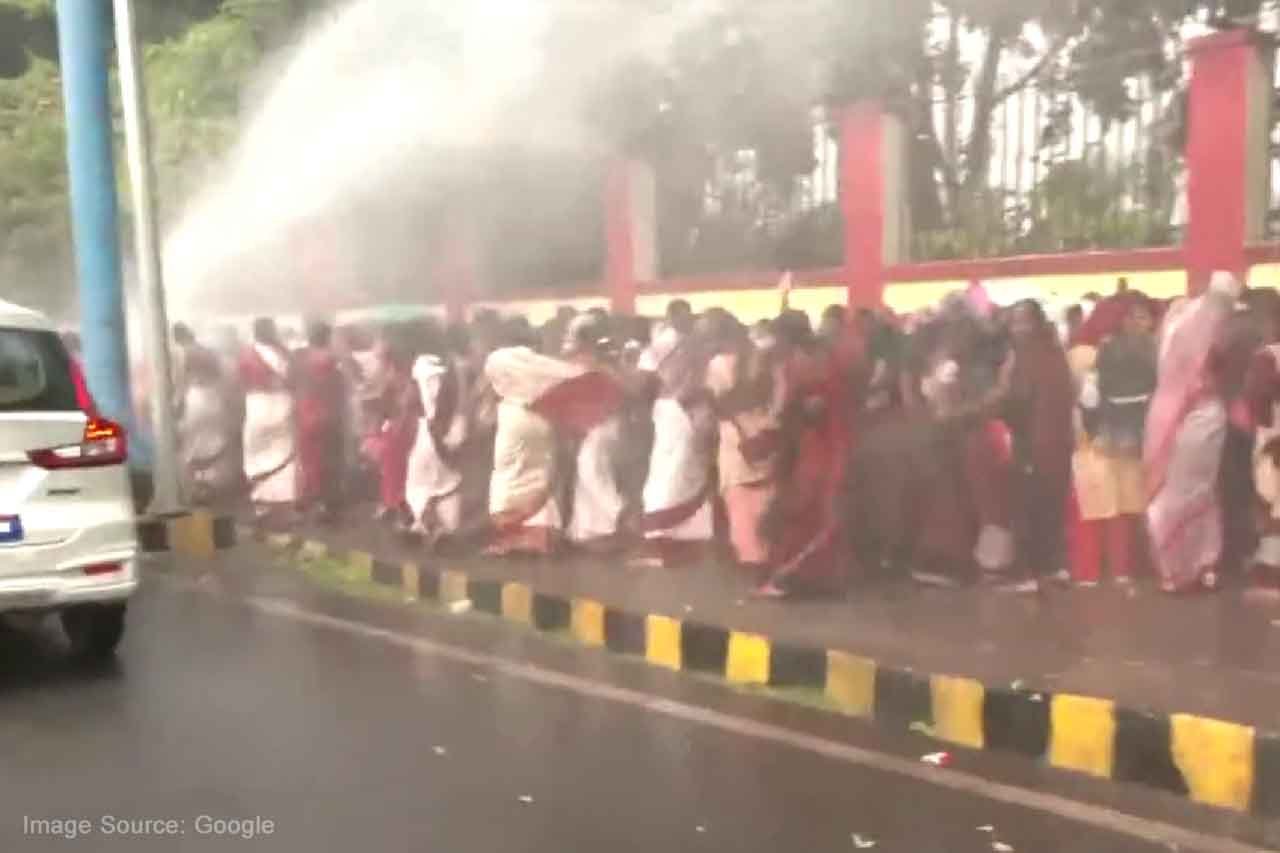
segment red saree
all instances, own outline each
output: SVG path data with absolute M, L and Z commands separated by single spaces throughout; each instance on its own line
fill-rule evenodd
M 409 457 L 416 438 L 421 409 L 416 386 L 407 373 L 397 365 L 388 364 L 385 368 L 387 372 L 387 381 L 382 400 L 385 414 L 385 419 L 375 443 L 375 456 L 379 471 L 379 492 L 382 508 L 389 511 L 400 511 L 407 505 L 405 497 Z
M 783 362 L 783 375 L 786 388 L 784 426 L 786 452 L 780 468 L 778 493 L 767 526 L 773 552 L 771 563 L 777 567 L 770 585 L 787 591 L 836 592 L 842 588 L 847 568 L 839 552 L 838 498 L 843 488 L 847 461 L 853 446 L 853 374 L 862 357 L 861 341 L 850 332 L 827 353 L 794 350 Z
M 341 486 L 344 454 L 342 445 L 343 401 L 344 382 L 338 360 L 327 350 L 308 348 L 298 356 L 296 363 L 296 395 L 300 468 L 300 499 L 304 502 L 332 502 Z

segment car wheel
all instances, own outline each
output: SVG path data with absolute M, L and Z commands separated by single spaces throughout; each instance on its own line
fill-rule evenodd
M 113 655 L 124 633 L 126 606 L 122 604 L 109 605 L 87 605 L 68 609 L 61 612 L 60 619 L 74 656 L 84 659 L 103 660 Z

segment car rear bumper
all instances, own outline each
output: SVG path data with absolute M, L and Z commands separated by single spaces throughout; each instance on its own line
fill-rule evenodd
M 40 574 L 28 574 L 0 578 L 0 613 L 24 611 L 54 610 L 82 604 L 123 602 L 132 596 L 138 585 L 138 565 L 136 553 L 126 554 L 108 554 L 86 561 L 83 565 L 117 563 L 120 567 L 119 571 L 97 575 L 84 575 L 82 569 L 71 568 Z

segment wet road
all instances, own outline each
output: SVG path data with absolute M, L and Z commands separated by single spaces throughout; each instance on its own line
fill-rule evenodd
M 99 673 L 78 670 L 62 659 L 55 635 L 7 632 L 0 637 L 0 741 L 5 769 L 0 786 L 0 849 L 383 851 L 770 851 L 1146 851 L 1172 848 L 1037 808 L 993 801 L 980 791 L 945 788 L 834 753 L 756 735 L 750 727 L 784 724 L 816 740 L 839 732 L 842 741 L 918 768 L 918 745 L 863 726 L 593 653 L 548 643 L 491 620 L 420 614 L 382 618 L 387 633 L 367 630 L 368 612 L 308 618 L 277 597 L 250 603 L 178 580 L 150 578 L 136 604 L 119 664 Z M 741 731 L 668 712 L 671 707 L 706 708 L 744 721 Z M 632 690 L 668 698 L 668 705 L 635 703 Z M 436 653 L 422 642 L 446 644 L 456 652 Z

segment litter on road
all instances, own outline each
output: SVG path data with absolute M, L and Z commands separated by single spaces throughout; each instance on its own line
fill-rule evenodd
M 949 767 L 952 761 L 952 757 L 950 753 L 944 751 L 927 754 L 921 757 L 921 761 L 927 764 L 942 767 Z
M 870 849 L 877 846 L 877 841 L 869 837 L 854 833 L 851 837 L 853 844 L 856 849 Z

